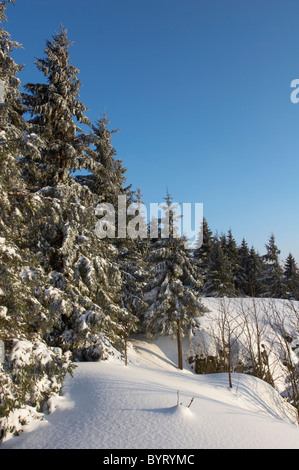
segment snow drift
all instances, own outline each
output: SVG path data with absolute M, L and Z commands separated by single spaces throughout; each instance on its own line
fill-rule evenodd
M 160 337 L 155 341 L 148 341 L 142 336 L 135 336 L 129 347 L 129 363 L 127 367 L 116 360 L 90 363 L 78 363 L 73 379 L 69 377 L 65 382 L 63 395 L 51 404 L 55 412 L 49 415 L 33 429 L 31 425 L 19 436 L 8 440 L 1 445 L 5 449 L 208 449 L 299 448 L 299 429 L 296 423 L 296 410 L 285 401 L 275 389 L 260 379 L 243 374 L 232 374 L 233 388 L 229 388 L 226 374 L 196 375 L 185 361 L 183 372 L 178 370 L 176 364 L 176 342 L 166 337 Z M 184 339 L 184 348 L 187 353 L 189 345 L 188 338 Z

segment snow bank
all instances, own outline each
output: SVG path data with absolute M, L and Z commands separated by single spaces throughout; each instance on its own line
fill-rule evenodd
M 227 370 L 228 361 L 230 360 L 232 371 L 251 374 L 264 379 L 274 386 L 283 396 L 288 397 L 291 403 L 295 390 L 291 390 L 292 374 L 299 376 L 299 302 L 286 300 L 262 298 L 203 298 L 202 303 L 208 310 L 203 317 L 196 318 L 196 325 L 192 328 L 190 346 L 187 354 L 195 370 L 201 373 L 222 372 Z
M 299 448 L 299 428 L 295 425 L 296 415 L 293 410 L 271 386 L 257 378 L 240 374 L 233 374 L 233 389 L 228 388 L 227 374 L 197 375 L 193 373 L 186 362 L 184 371 L 179 371 L 176 366 L 176 342 L 166 337 L 161 337 L 154 341 L 148 341 L 141 336 L 136 336 L 131 342 L 129 350 L 129 364 L 126 368 L 122 363 L 112 362 L 79 363 L 72 380 L 69 376 L 65 382 L 63 397 L 63 406 L 57 407 L 56 411 L 47 417 L 43 425 L 8 441 L 2 444 L 4 449 L 48 449 L 204 449 Z M 184 348 L 188 348 L 188 341 L 185 337 Z

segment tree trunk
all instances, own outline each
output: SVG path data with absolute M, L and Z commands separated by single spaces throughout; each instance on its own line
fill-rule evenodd
M 231 361 L 232 363 L 231 356 L 231 346 L 229 346 L 229 352 L 228 359 L 229 357 L 228 363 L 228 367 L 229 383 L 229 387 L 232 388 L 233 388 L 232 381 L 232 366 Z
M 125 337 L 125 366 L 127 366 L 128 361 L 127 346 L 127 341 L 128 343 L 127 337 Z
M 178 368 L 182 370 L 183 370 L 183 366 L 182 347 L 182 343 L 181 326 L 181 322 L 179 319 L 177 322 L 177 338 L 178 356 Z

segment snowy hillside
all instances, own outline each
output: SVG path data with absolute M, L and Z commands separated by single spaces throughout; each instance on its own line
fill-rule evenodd
M 213 298 L 203 298 L 203 303 L 208 310 L 203 316 L 196 319 L 196 325 L 192 329 L 190 340 L 190 349 L 186 352 L 194 369 L 198 373 L 227 372 L 229 362 L 231 371 L 249 374 L 261 378 L 272 385 L 282 396 L 287 397 L 289 402 L 295 405 L 298 401 L 299 353 L 299 302 L 280 299 L 262 298 Z
M 271 386 L 257 378 L 242 374 L 233 374 L 233 389 L 228 388 L 227 374 L 196 375 L 185 362 L 183 372 L 177 369 L 176 342 L 166 337 L 160 337 L 154 342 L 148 341 L 142 336 L 136 335 L 129 345 L 129 366 L 114 360 L 99 362 L 79 363 L 73 379 L 69 376 L 65 382 L 63 396 L 51 404 L 57 409 L 42 421 L 29 425 L 21 435 L 2 443 L 2 449 L 56 449 L 60 448 L 109 449 L 180 449 L 299 448 L 299 429 L 296 423 L 296 413 Z M 186 351 L 189 345 L 186 337 L 183 344 Z

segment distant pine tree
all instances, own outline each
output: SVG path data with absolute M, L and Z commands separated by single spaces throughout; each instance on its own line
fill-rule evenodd
M 290 252 L 284 265 L 283 279 L 286 291 L 286 297 L 293 300 L 299 300 L 299 272 L 297 264 L 293 256 Z
M 276 244 L 274 235 L 272 234 L 269 239 L 269 243 L 265 245 L 267 250 L 266 254 L 262 256 L 263 262 L 263 266 L 262 277 L 259 279 L 263 287 L 263 297 L 283 298 L 285 295 L 285 291 L 283 283 L 283 271 L 279 261 L 279 257 L 280 251 Z
M 232 231 L 233 230 L 229 229 L 226 239 L 226 248 L 225 252 L 228 257 L 229 260 L 232 267 L 232 269 L 234 280 L 235 289 L 237 292 L 237 279 L 240 267 L 240 260 L 238 248 L 235 238 L 233 236 Z
M 256 251 L 254 247 L 251 247 L 249 254 L 246 272 L 247 283 L 248 289 L 248 295 L 254 297 L 261 297 L 263 290 L 263 284 L 260 280 L 262 275 L 263 267 L 264 266 L 262 258 Z
M 211 257 L 206 276 L 206 280 L 204 288 L 206 296 L 217 296 L 221 297 L 224 296 L 233 297 L 236 295 L 233 268 L 230 260 L 226 252 L 226 239 L 225 235 L 220 238 L 216 234 L 213 240 L 213 245 L 211 253 Z
M 236 286 L 238 295 L 252 297 L 259 297 L 262 293 L 262 284 L 260 280 L 262 273 L 263 262 L 261 258 L 254 248 L 249 249 L 248 245 L 245 239 L 243 239 L 239 248 L 239 257 L 240 261 L 239 266 L 239 270 L 237 274 L 237 281 Z
M 249 250 L 248 245 L 245 239 L 243 237 L 241 244 L 238 249 L 239 264 L 236 279 L 236 287 L 238 295 L 245 296 L 252 295 L 248 292 L 250 291 L 248 283 L 248 279 L 249 257 Z
M 207 221 L 205 217 L 203 219 L 201 229 L 202 243 L 199 248 L 195 250 L 194 255 L 194 260 L 196 264 L 199 269 L 201 275 L 204 280 L 208 270 L 208 268 L 211 258 L 211 254 L 213 242 L 212 241 L 212 232 L 209 227 Z

